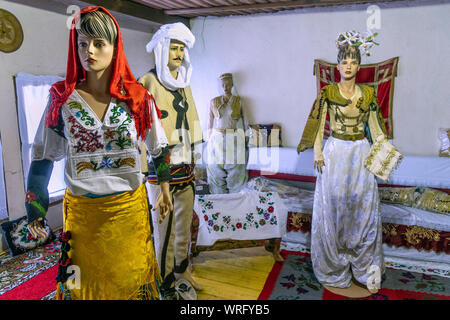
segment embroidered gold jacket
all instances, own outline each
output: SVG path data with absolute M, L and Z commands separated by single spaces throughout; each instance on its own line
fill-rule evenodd
M 299 144 L 297 148 L 298 153 L 310 148 L 314 148 L 314 160 L 323 160 L 323 156 L 321 150 L 325 123 L 327 113 L 329 114 L 331 131 L 340 136 L 344 136 L 350 138 L 365 135 L 371 143 L 380 135 L 386 135 L 386 130 L 382 116 L 373 87 L 357 84 L 354 98 L 357 99 L 356 107 L 359 111 L 358 115 L 349 116 L 345 107 L 350 105 L 353 101 L 342 96 L 336 83 L 323 87 L 316 99 L 312 107 L 309 115 Z

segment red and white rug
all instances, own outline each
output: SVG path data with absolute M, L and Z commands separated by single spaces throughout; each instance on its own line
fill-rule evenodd
M 313 271 L 310 255 L 306 253 L 282 250 L 281 253 L 285 260 L 283 263 L 275 263 L 257 300 L 351 300 L 346 297 L 334 294 L 323 288 L 316 278 Z M 361 300 L 450 300 L 450 278 L 402 270 L 387 268 L 379 292 Z
M 0 256 L 0 300 L 49 300 L 54 299 L 56 287 L 56 277 L 58 268 L 57 261 L 59 257 L 60 247 L 60 243 L 56 240 L 44 246 L 42 246 L 18 256 L 12 257 L 6 254 Z

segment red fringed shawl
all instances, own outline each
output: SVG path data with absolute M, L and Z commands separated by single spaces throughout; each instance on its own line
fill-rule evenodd
M 111 96 L 120 100 L 125 101 L 131 110 L 134 118 L 137 132 L 139 137 L 145 140 L 146 130 L 151 128 L 152 121 L 149 107 L 150 99 L 155 105 L 159 119 L 161 114 L 152 95 L 142 86 L 135 79 L 130 69 L 124 53 L 122 39 L 118 23 L 112 15 L 103 7 L 90 6 L 82 9 L 72 21 L 72 27 L 70 31 L 69 44 L 68 60 L 67 64 L 66 79 L 53 84 L 50 90 L 50 104 L 46 119 L 46 127 L 57 127 L 61 107 L 66 101 L 73 91 L 78 83 L 86 79 L 86 73 L 81 64 L 77 52 L 77 38 L 78 34 L 76 29 L 75 24 L 80 14 L 100 10 L 109 15 L 114 22 L 117 29 L 116 52 L 116 59 L 113 60 L 113 71 L 110 86 L 110 92 Z

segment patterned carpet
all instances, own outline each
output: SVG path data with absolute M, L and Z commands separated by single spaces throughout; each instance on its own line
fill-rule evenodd
M 57 270 L 57 261 L 59 257 L 60 247 L 60 242 L 56 240 L 48 244 L 14 257 L 11 257 L 6 253 L 0 256 L 0 300 L 49 300 L 54 299 L 55 295 L 56 278 Z
M 0 256 L 0 300 L 52 300 L 55 296 L 57 265 L 60 249 L 60 241 L 56 241 L 15 257 L 10 257 L 7 253 Z M 285 259 L 283 264 L 275 263 L 268 277 L 258 300 L 344 300 L 348 298 L 336 295 L 324 289 L 314 276 L 310 255 L 305 253 L 283 250 L 280 252 Z M 373 300 L 450 300 L 450 278 L 397 269 L 387 268 L 380 292 L 364 299 Z
M 258 300 L 347 300 L 348 298 L 334 294 L 323 288 L 316 278 L 313 271 L 310 255 L 306 253 L 297 252 L 282 250 L 281 252 L 285 260 L 282 264 L 275 263 L 273 268 L 268 277 Z M 379 292 L 361 300 L 450 300 L 450 278 L 436 276 L 402 270 L 387 268 Z

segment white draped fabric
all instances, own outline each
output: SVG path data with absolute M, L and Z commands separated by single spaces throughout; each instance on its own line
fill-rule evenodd
M 15 76 L 17 98 L 19 127 L 20 135 L 22 146 L 22 159 L 25 184 L 27 180 L 29 168 L 31 163 L 31 154 L 33 142 L 43 114 L 49 99 L 49 90 L 52 84 L 63 79 L 57 76 L 37 76 L 25 73 L 20 73 Z M 62 161 L 54 162 L 54 166 L 48 189 L 50 198 L 63 194 L 66 186 L 64 179 L 64 169 L 65 163 L 63 159 Z
M 244 130 L 229 133 L 213 130 L 207 145 L 207 165 L 208 183 L 210 188 L 210 192 L 214 194 L 235 193 L 239 192 L 246 184 L 248 177 L 246 168 L 245 139 Z
M 382 231 L 377 184 L 375 176 L 364 167 L 364 161 L 370 151 L 370 145 L 366 139 L 355 141 L 346 141 L 330 137 L 326 142 L 323 153 L 325 162 L 323 173 L 318 175 L 315 189 L 312 221 L 311 242 L 311 256 L 315 275 L 322 284 L 335 287 L 345 288 L 351 286 L 352 274 L 359 283 L 365 284 L 371 272 L 370 267 L 377 266 L 382 275 L 384 265 L 382 247 Z

